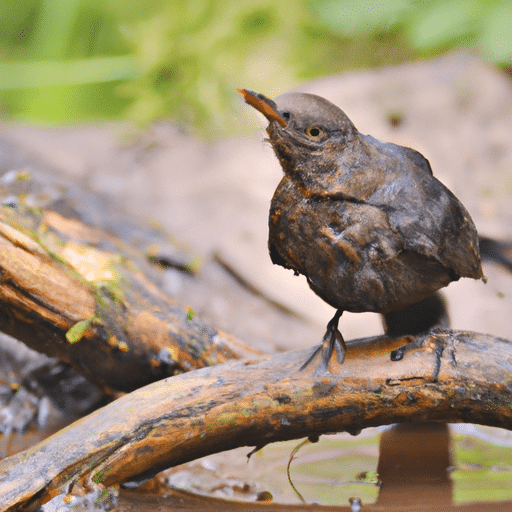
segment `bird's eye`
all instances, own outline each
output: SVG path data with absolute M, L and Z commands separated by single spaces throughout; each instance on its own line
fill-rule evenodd
M 283 119 L 288 122 L 289 121 L 291 116 L 289 111 L 282 111 L 280 114 Z
M 322 137 L 324 133 L 324 132 L 321 128 L 317 126 L 313 126 L 306 129 L 305 132 L 307 136 L 313 139 L 318 139 Z

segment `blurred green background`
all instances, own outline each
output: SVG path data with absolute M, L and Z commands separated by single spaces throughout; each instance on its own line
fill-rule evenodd
M 424 58 L 458 47 L 467 47 L 478 52 L 495 65 L 512 69 L 512 0 L 441 0 L 423 1 L 401 0 L 247 0 L 243 2 L 222 0 L 0 0 L 0 117 L 47 123 L 73 122 L 94 119 L 130 119 L 143 124 L 159 118 L 171 119 L 207 136 L 236 132 L 233 116 L 237 102 L 235 87 L 246 87 L 272 95 L 297 86 L 304 80 L 349 69 L 373 67 Z

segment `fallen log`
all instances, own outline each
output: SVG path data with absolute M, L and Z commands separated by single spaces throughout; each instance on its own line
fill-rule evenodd
M 418 337 L 392 338 L 382 336 L 350 342 L 346 362 L 341 367 L 332 362 L 331 374 L 315 375 L 312 365 L 304 371 L 298 370 L 307 356 L 307 351 L 280 354 L 269 358 L 229 362 L 164 379 L 122 397 L 35 446 L 0 462 L 0 511 L 24 510 L 42 503 L 76 484 L 91 482 L 107 486 L 133 481 L 140 482 L 165 469 L 217 452 L 243 446 L 261 446 L 273 442 L 342 431 L 356 433 L 365 427 L 412 421 L 468 422 L 512 429 L 512 343 L 506 340 L 471 332 L 444 330 L 434 330 Z M 408 343 L 402 359 L 390 361 L 390 353 Z
M 140 253 L 117 238 L 97 228 L 88 226 L 77 219 L 67 218 L 52 210 L 36 210 L 17 205 L 16 207 L 0 206 L 0 330 L 22 341 L 30 347 L 69 364 L 92 381 L 107 389 L 129 391 L 168 376 L 233 359 L 255 355 L 256 351 L 198 318 L 191 309 L 181 305 L 159 290 L 149 276 L 151 272 Z

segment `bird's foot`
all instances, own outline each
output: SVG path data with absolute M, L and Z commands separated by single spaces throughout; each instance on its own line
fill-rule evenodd
M 344 362 L 346 350 L 344 340 L 340 332 L 337 327 L 329 331 L 329 328 L 321 345 L 322 349 L 322 353 L 321 360 L 315 372 L 317 375 L 329 373 L 329 366 L 334 350 L 336 353 L 336 359 L 338 364 L 340 365 Z
M 415 338 L 411 336 L 405 336 L 404 339 L 408 341 L 408 343 L 401 346 L 394 350 L 390 354 L 390 361 L 398 361 L 402 360 L 406 352 L 411 350 L 415 348 L 417 349 L 421 347 L 425 338 L 424 336 L 420 336 Z M 435 332 L 432 330 L 425 333 L 426 334 L 430 332 Z
M 406 336 L 405 339 L 411 339 L 408 343 L 397 348 L 390 353 L 390 357 L 391 361 L 399 361 L 403 358 L 406 353 L 412 350 L 422 348 L 426 340 L 430 339 L 433 336 L 437 336 L 445 334 L 450 331 L 438 327 L 434 327 L 420 335 L 414 336 Z
M 339 319 L 343 311 L 338 310 L 333 318 L 329 322 L 321 344 L 315 346 L 311 354 L 298 370 L 301 371 L 310 365 L 310 364 L 319 352 L 321 352 L 321 359 L 315 371 L 316 376 L 329 373 L 329 363 L 332 357 L 333 352 L 336 351 L 336 355 L 337 363 L 341 365 L 344 362 L 346 350 L 346 346 L 343 338 L 338 328 Z

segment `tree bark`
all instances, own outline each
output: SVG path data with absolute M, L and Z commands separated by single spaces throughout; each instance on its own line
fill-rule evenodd
M 340 367 L 333 361 L 330 374 L 315 375 L 314 364 L 302 371 L 298 370 L 308 354 L 304 351 L 282 354 L 266 359 L 234 361 L 165 379 L 130 393 L 79 421 L 36 446 L 0 462 L 0 511 L 22 510 L 46 501 L 72 484 L 89 481 L 104 485 L 143 480 L 166 468 L 217 452 L 243 446 L 261 447 L 272 442 L 342 431 L 356 433 L 365 427 L 411 421 L 469 422 L 512 429 L 512 346 L 509 341 L 471 332 L 435 330 L 414 338 L 389 338 L 384 336 L 358 340 L 349 344 L 346 361 Z M 409 342 L 402 359 L 390 361 L 390 352 Z

